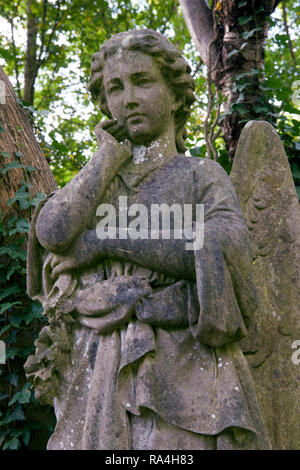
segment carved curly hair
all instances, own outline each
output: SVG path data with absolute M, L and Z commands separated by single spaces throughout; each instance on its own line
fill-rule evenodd
M 194 92 L 195 86 L 194 81 L 190 74 L 191 69 L 179 50 L 165 37 L 159 33 L 149 29 L 142 29 L 119 33 L 111 37 L 106 43 L 101 46 L 99 52 L 93 54 L 91 70 L 91 80 L 88 85 L 88 89 L 91 93 L 93 98 L 97 100 L 100 106 L 100 110 L 106 115 L 111 118 L 111 114 L 108 108 L 106 98 L 103 81 L 103 70 L 106 59 L 118 52 L 119 48 L 130 50 L 135 50 L 140 51 L 153 57 L 158 65 L 160 70 L 168 85 L 173 90 L 174 94 L 182 100 L 182 105 L 176 112 L 174 117 L 175 121 L 175 135 L 177 151 L 183 153 L 186 149 L 184 142 L 186 135 L 185 125 L 189 116 L 191 106 L 195 100 Z

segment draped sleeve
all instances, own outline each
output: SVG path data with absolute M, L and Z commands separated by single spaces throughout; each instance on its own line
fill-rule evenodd
M 48 201 L 56 192 L 52 192 L 36 206 L 31 222 L 27 248 L 27 294 L 33 299 L 42 302 L 45 296 L 42 278 L 43 278 L 42 273 L 44 261 L 48 253 L 47 253 L 38 240 L 36 232 L 36 223 L 41 210 Z
M 214 347 L 221 347 L 229 343 L 238 341 L 246 336 L 249 320 L 257 307 L 257 295 L 251 273 L 252 265 L 251 241 L 250 234 L 242 215 L 238 200 L 230 180 L 221 166 L 212 161 L 201 159 L 197 162 L 193 158 L 193 183 L 195 200 L 197 204 L 204 204 L 204 243 L 202 248 L 194 251 L 198 299 L 201 308 L 197 319 L 194 313 L 189 317 L 192 335 L 204 344 Z

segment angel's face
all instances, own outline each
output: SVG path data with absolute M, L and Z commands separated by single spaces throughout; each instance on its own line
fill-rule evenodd
M 175 101 L 176 103 L 175 95 L 168 86 L 155 60 L 150 56 L 139 51 L 130 51 L 120 48 L 116 54 L 108 58 L 105 64 L 103 74 L 105 92 L 108 106 L 113 118 L 117 119 L 119 124 L 124 126 L 126 134 L 134 144 L 148 144 L 159 137 L 174 125 L 174 112 L 176 108 Z

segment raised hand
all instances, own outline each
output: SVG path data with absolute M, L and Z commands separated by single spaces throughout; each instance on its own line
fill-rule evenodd
M 104 135 L 103 132 L 104 131 L 109 134 L 113 137 L 119 142 L 123 142 L 126 141 L 127 137 L 128 137 L 124 126 L 118 123 L 117 119 L 111 119 L 109 120 L 105 120 L 100 123 L 95 127 L 95 131 L 97 139 L 99 146 L 102 144 Z

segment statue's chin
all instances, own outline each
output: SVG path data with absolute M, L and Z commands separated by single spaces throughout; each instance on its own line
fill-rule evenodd
M 146 145 L 147 143 L 148 142 L 152 140 L 152 132 L 150 132 L 149 127 L 145 122 L 138 121 L 130 123 L 131 124 L 127 126 L 127 131 L 131 142 L 136 145 Z
M 139 129 L 141 130 L 137 130 L 130 132 L 128 132 L 129 138 L 132 144 L 138 146 L 142 145 L 146 147 L 147 147 L 158 137 L 152 134 L 154 133 L 147 132 L 146 130 Z

